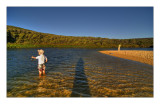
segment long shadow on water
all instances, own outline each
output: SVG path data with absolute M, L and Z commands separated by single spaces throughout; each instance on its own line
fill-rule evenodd
M 87 78 L 84 72 L 84 62 L 82 58 L 81 57 L 77 63 L 75 71 L 75 76 L 74 83 L 72 91 L 71 97 L 91 97 L 90 91 L 88 83 Z

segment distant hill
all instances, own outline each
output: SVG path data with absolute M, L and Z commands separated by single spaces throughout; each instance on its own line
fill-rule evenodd
M 146 38 L 128 39 L 112 39 L 96 37 L 82 37 L 66 36 L 51 34 L 47 33 L 43 33 L 17 27 L 13 26 L 7 26 L 7 48 L 15 48 L 40 47 L 70 47 L 93 48 L 114 48 L 118 46 L 118 44 L 121 44 L 123 48 L 124 47 L 153 47 L 153 38 Z

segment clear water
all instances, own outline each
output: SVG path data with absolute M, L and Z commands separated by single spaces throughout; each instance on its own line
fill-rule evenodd
M 107 49 L 81 49 L 65 48 L 67 49 L 59 48 L 44 48 L 45 54 L 48 58 L 48 62 L 46 64 L 46 75 L 41 77 L 38 75 L 37 64 L 37 60 L 31 60 L 30 56 L 37 56 L 37 48 L 33 48 L 29 49 L 8 49 L 7 52 L 7 96 L 10 97 L 153 97 L 153 66 L 134 61 L 114 57 L 99 53 L 98 51 Z M 151 48 L 134 48 L 134 50 L 154 50 Z M 133 50 L 132 48 L 127 50 Z

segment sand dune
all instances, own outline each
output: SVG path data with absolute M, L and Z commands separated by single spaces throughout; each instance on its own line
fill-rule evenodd
M 109 55 L 118 57 L 122 58 L 136 61 L 144 63 L 151 65 L 153 65 L 153 51 L 146 51 L 132 50 L 124 50 L 118 51 L 112 50 L 109 50 L 105 51 L 99 51 L 99 52 Z

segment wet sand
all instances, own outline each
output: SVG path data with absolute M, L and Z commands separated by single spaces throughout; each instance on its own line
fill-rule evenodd
M 107 54 L 108 55 L 122 58 L 136 61 L 147 64 L 152 65 L 153 65 L 153 51 L 144 51 L 130 50 L 124 50 L 118 51 L 112 50 L 109 50 L 105 51 L 99 51 L 100 53 Z

